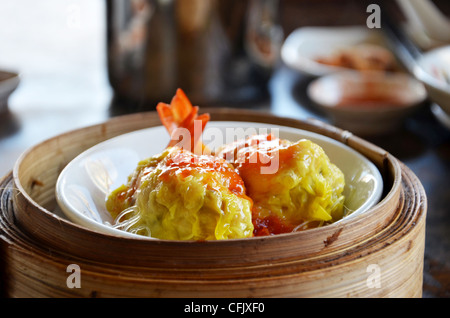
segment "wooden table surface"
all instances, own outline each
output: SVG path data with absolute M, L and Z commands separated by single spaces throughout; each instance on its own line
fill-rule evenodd
M 9 100 L 9 109 L 0 115 L 0 175 L 4 175 L 11 170 L 20 153 L 37 143 L 66 131 L 104 121 L 118 113 L 112 99 L 113 94 L 107 79 L 105 47 L 105 24 L 104 5 L 102 1 L 67 2 L 47 0 L 35 5 L 29 0 L 3 2 L 0 5 L 0 69 L 18 70 L 22 75 L 21 84 Z M 388 136 L 367 139 L 387 150 L 411 168 L 421 181 L 426 191 L 428 200 L 423 297 L 450 297 L 450 131 L 438 122 L 427 105 L 419 112 L 407 120 L 399 131 Z M 326 121 L 329 120 L 315 109 L 305 95 L 305 88 L 309 80 L 282 65 L 276 71 L 269 85 L 270 99 L 259 104 L 258 108 L 280 116 L 299 118 L 313 117 Z M 81 13 L 79 23 L 74 23 L 68 17 L 77 10 Z M 34 9 L 22 11 L 18 9 L 27 4 Z

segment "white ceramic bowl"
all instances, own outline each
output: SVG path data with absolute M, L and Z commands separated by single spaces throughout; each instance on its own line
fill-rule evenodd
M 390 133 L 400 127 L 404 119 L 422 106 L 427 97 L 427 93 L 423 85 L 411 76 L 401 73 L 367 72 L 346 71 L 325 76 L 312 81 L 307 88 L 307 94 L 314 104 L 328 115 L 336 126 L 364 136 Z
M 319 63 L 316 59 L 326 57 L 342 49 L 347 49 L 359 45 L 375 45 L 385 47 L 384 39 L 379 32 L 360 26 L 346 26 L 344 27 L 304 27 L 296 29 L 286 38 L 281 49 L 281 57 L 284 63 L 291 68 L 309 76 L 317 77 L 347 70 L 347 68 Z
M 430 51 L 426 53 L 417 61 L 417 65 L 414 69 L 414 74 L 419 80 L 423 82 L 428 92 L 430 99 L 437 104 L 450 117 L 450 46 L 445 46 Z
M 98 144 L 79 155 L 64 168 L 57 181 L 56 188 L 56 196 L 58 204 L 68 219 L 87 228 L 108 234 L 137 237 L 144 239 L 152 239 L 115 229 L 110 225 L 113 221 L 105 206 L 105 201 L 110 191 L 125 183 L 128 176 L 136 169 L 137 162 L 150 156 L 161 152 L 166 146 L 169 140 L 165 127 L 159 126 L 125 134 Z M 307 138 L 322 146 L 332 162 L 336 164 L 345 174 L 346 186 L 344 194 L 351 198 L 345 202 L 346 206 L 354 212 L 346 217 L 352 217 L 366 211 L 380 200 L 383 188 L 383 181 L 380 173 L 374 164 L 353 149 L 341 143 L 330 138 L 303 130 L 280 126 L 245 122 L 209 122 L 203 134 L 203 142 L 213 150 L 224 143 L 257 133 L 273 133 L 284 139 L 296 141 L 302 138 Z

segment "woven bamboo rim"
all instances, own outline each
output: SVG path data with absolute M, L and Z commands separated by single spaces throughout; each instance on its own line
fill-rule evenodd
M 1 189 L 1 214 L 2 251 L 5 263 L 6 293 L 12 296 L 35 296 L 178 297 L 266 297 L 270 296 L 331 297 L 378 297 L 382 296 L 421 297 L 426 200 L 421 184 L 409 169 L 385 151 L 347 132 L 317 121 L 304 121 L 275 117 L 262 113 L 244 110 L 213 109 L 209 111 L 213 120 L 237 120 L 286 125 L 319 133 L 343 142 L 365 155 L 377 165 L 383 175 L 386 189 L 382 201 L 369 212 L 353 219 L 313 230 L 262 238 L 211 242 L 185 242 L 120 238 L 91 231 L 67 221 L 51 212 L 55 206 L 54 187 L 58 174 L 69 161 L 82 151 L 101 141 L 134 130 L 160 124 L 156 113 L 143 113 L 118 117 L 101 124 L 66 133 L 46 141 L 28 150 L 18 161 L 12 174 L 3 179 Z M 66 287 L 67 265 L 77 263 L 83 272 L 83 289 L 70 289 Z M 368 288 L 367 283 L 367 266 L 377 264 L 383 271 L 381 288 Z

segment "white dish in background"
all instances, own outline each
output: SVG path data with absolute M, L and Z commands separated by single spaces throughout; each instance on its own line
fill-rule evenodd
M 424 53 L 422 57 L 418 59 L 416 67 L 414 69 L 414 74 L 419 80 L 423 82 L 428 92 L 430 99 L 434 102 L 450 117 L 450 46 L 444 46 Z
M 347 71 L 332 74 L 316 79 L 309 84 L 307 90 L 308 97 L 312 100 L 314 104 L 328 115 L 336 126 L 360 135 L 377 135 L 390 133 L 399 128 L 404 120 L 423 105 L 427 97 L 427 93 L 423 84 L 411 76 L 401 73 L 363 72 Z
M 138 161 L 161 152 L 166 146 L 169 140 L 168 134 L 163 126 L 158 126 L 133 132 L 116 137 L 98 144 L 82 153 L 70 162 L 62 171 L 57 181 L 56 188 L 56 198 L 61 209 L 69 220 L 93 230 L 103 233 L 113 235 L 146 239 L 153 239 L 115 229 L 110 225 L 113 221 L 105 206 L 105 201 L 110 191 L 125 183 L 128 177 L 136 168 Z M 349 199 L 345 203 L 348 208 L 355 211 L 346 218 L 355 216 L 366 211 L 380 200 L 383 188 L 383 181 L 380 173 L 374 164 L 353 149 L 337 141 L 321 135 L 298 129 L 274 125 L 243 122 L 209 122 L 203 134 L 203 142 L 213 149 L 236 137 L 236 131 L 240 131 L 239 137 L 256 133 L 278 133 L 280 138 L 296 141 L 302 138 L 307 138 L 318 144 L 325 150 L 331 161 L 337 165 L 345 174 L 346 182 L 345 193 Z M 215 138 L 220 135 L 227 137 L 221 138 Z
M 0 72 L 0 112 L 4 111 L 7 107 L 7 102 L 9 97 L 15 89 L 16 89 L 20 82 L 20 78 L 19 74 L 13 72 L 1 71 Z
M 348 70 L 348 68 L 339 67 L 327 65 L 317 62 L 316 59 L 326 57 L 336 51 L 343 49 L 347 49 L 353 46 L 361 44 L 372 44 L 381 46 L 385 46 L 383 38 L 379 32 L 360 26 L 347 26 L 345 27 L 305 27 L 294 30 L 286 39 L 281 50 L 281 56 L 284 63 L 293 69 L 314 77 L 325 75 L 339 71 Z

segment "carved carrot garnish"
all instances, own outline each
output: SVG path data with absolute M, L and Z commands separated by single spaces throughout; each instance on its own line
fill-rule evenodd
M 206 125 L 210 118 L 209 113 L 198 115 L 199 107 L 197 106 L 193 106 L 182 89 L 177 89 L 175 96 L 172 99 L 170 104 L 159 102 L 156 108 L 162 123 L 167 130 L 171 138 L 171 139 L 167 147 L 178 146 L 198 154 L 204 153 L 207 149 L 206 146 L 199 142 L 202 133 Z

